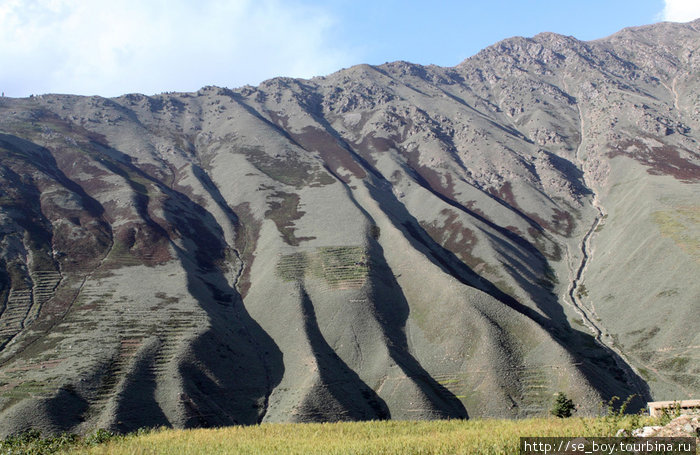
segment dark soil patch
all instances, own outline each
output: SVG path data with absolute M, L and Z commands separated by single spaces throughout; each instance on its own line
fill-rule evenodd
M 441 226 L 436 220 L 430 223 L 421 222 L 420 224 L 434 241 L 455 254 L 467 265 L 472 268 L 483 262 L 480 258 L 476 257 L 471 254 L 478 241 L 473 231 L 466 227 L 459 221 L 457 213 L 449 209 L 444 209 L 439 213 L 447 217 Z
M 304 148 L 307 150 L 319 153 L 326 165 L 336 176 L 340 176 L 339 171 L 343 168 L 351 172 L 356 178 L 361 179 L 366 178 L 366 173 L 362 167 L 356 162 L 351 152 L 339 144 L 338 140 L 329 133 L 321 129 L 309 126 L 304 128 L 302 133 L 292 134 L 293 138 Z M 347 177 L 342 179 L 349 184 Z
M 265 218 L 273 220 L 275 223 L 279 232 L 286 243 L 293 246 L 298 246 L 300 242 L 314 239 L 317 237 L 296 237 L 294 233 L 295 229 L 294 225 L 294 221 L 299 219 L 306 213 L 298 210 L 300 198 L 297 194 L 282 192 L 276 192 L 271 195 L 272 200 L 268 201 L 269 210 L 265 212 Z
M 700 167 L 687 159 L 682 157 L 680 151 L 679 147 L 664 145 L 657 147 L 650 147 L 641 140 L 636 138 L 623 141 L 615 145 L 611 146 L 612 150 L 607 153 L 608 157 L 613 158 L 617 156 L 628 156 L 648 167 L 647 172 L 652 175 L 669 175 L 679 180 L 689 182 L 696 182 L 700 180 Z M 687 153 L 694 154 L 691 152 L 686 150 Z
M 254 253 L 257 247 L 257 243 L 261 226 L 261 222 L 254 217 L 250 208 L 250 204 L 246 202 L 232 207 L 233 212 L 237 215 L 237 222 L 235 226 L 236 240 L 236 246 L 243 264 L 243 269 L 238 282 L 238 290 L 244 299 L 251 287 L 250 276 L 253 262 L 255 258 Z

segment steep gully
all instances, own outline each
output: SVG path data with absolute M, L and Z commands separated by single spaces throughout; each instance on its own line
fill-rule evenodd
M 585 162 L 580 153 L 583 146 L 585 134 L 585 127 L 580 105 L 576 101 L 576 107 L 578 112 L 580 139 L 575 155 L 576 164 L 582 171 L 585 186 L 591 191 L 592 195 L 591 203 L 597 212 L 592 224 L 580 242 L 581 260 L 575 272 L 571 262 L 568 244 L 566 250 L 567 262 L 570 269 L 570 283 L 567 291 L 569 303 L 583 321 L 584 325 L 593 333 L 596 342 L 611 353 L 617 367 L 624 373 L 626 381 L 637 393 L 638 397 L 645 400 L 649 399 L 648 387 L 643 383 L 638 373 L 621 350 L 615 346 L 613 338 L 599 322 L 594 304 L 591 303 L 590 308 L 585 305 L 581 297 L 585 288 L 583 284 L 585 273 L 592 255 L 592 240 L 597 229 L 603 221 L 606 214 L 600 202 L 594 183 L 590 181 L 589 175 L 586 171 Z
M 230 286 L 238 293 L 238 301 L 234 308 L 235 316 L 250 340 L 257 345 L 256 353 L 259 361 L 265 370 L 266 392 L 263 398 L 262 409 L 257 420 L 258 424 L 262 423 L 269 409 L 269 400 L 274 388 L 272 369 L 267 358 L 263 355 L 264 349 L 256 339 L 241 312 L 245 312 L 241 288 L 241 278 L 246 268 L 251 266 L 245 262 L 242 252 L 246 245 L 241 245 L 241 241 L 235 234 L 229 250 L 234 254 L 234 272 L 229 280 Z M 198 162 L 196 167 L 192 168 L 194 174 L 210 197 L 222 212 L 224 221 L 232 232 L 236 232 L 236 227 L 241 221 L 237 214 L 226 202 L 218 187 L 201 166 L 201 162 Z

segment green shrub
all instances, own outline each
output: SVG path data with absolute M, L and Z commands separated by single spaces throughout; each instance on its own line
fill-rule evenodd
M 104 443 L 114 438 L 115 434 L 110 431 L 103 429 L 97 429 L 92 433 L 88 435 L 84 438 L 84 444 L 89 445 L 96 445 Z
M 681 407 L 680 402 L 674 401 L 672 408 L 666 408 L 666 407 L 661 410 L 662 414 L 660 418 L 660 425 L 664 425 L 668 424 L 668 423 L 681 415 Z
M 630 415 L 626 414 L 627 407 L 636 395 L 632 394 L 626 398 L 626 400 L 616 407 L 616 403 L 621 399 L 615 395 L 606 403 L 602 401 L 601 406 L 606 408 L 603 416 L 585 425 L 588 433 L 602 437 L 611 436 L 615 436 L 619 434 L 630 435 L 633 430 L 642 426 L 643 417 L 641 413 Z
M 572 413 L 575 409 L 575 406 L 572 400 L 568 398 L 565 394 L 561 392 L 557 394 L 550 411 L 552 415 L 561 418 L 566 418 L 571 417 Z
M 79 436 L 65 433 L 55 436 L 51 436 L 44 438 L 39 430 L 34 429 L 30 429 L 18 435 L 8 436 L 4 440 L 0 440 L 0 454 L 12 454 L 35 455 L 51 454 L 75 446 L 79 441 Z

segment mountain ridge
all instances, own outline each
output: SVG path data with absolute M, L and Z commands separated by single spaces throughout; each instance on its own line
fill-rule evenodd
M 539 415 L 547 412 L 552 393 L 565 389 L 587 414 L 596 412 L 599 401 L 637 393 L 637 408 L 647 399 L 687 398 L 699 391 L 697 356 L 698 264 L 699 96 L 698 21 L 627 29 L 593 43 L 553 34 L 503 40 L 451 68 L 396 62 L 376 66 L 362 65 L 308 80 L 277 78 L 235 90 L 208 86 L 195 93 L 131 94 L 113 98 L 43 95 L 25 99 L 0 99 L 1 204 L 0 281 L 0 433 L 38 426 L 50 431 L 83 431 L 99 425 L 126 432 L 144 426 L 194 427 L 281 421 Z

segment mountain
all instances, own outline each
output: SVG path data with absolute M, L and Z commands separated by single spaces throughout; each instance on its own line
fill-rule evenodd
M 555 392 L 564 391 L 585 415 L 598 412 L 600 401 L 637 394 L 633 408 L 650 399 L 696 398 L 700 390 L 700 196 L 700 20 L 684 24 L 663 23 L 626 30 L 590 43 L 551 33 L 504 40 L 451 68 L 396 62 L 377 66 L 361 65 L 309 80 L 278 78 L 235 90 L 207 86 L 196 93 L 132 94 L 113 99 L 52 94 L 0 101 L 0 434 L 35 427 L 54 432 L 105 427 L 121 431 L 151 426 L 197 427 L 284 421 L 514 417 L 547 414 Z

